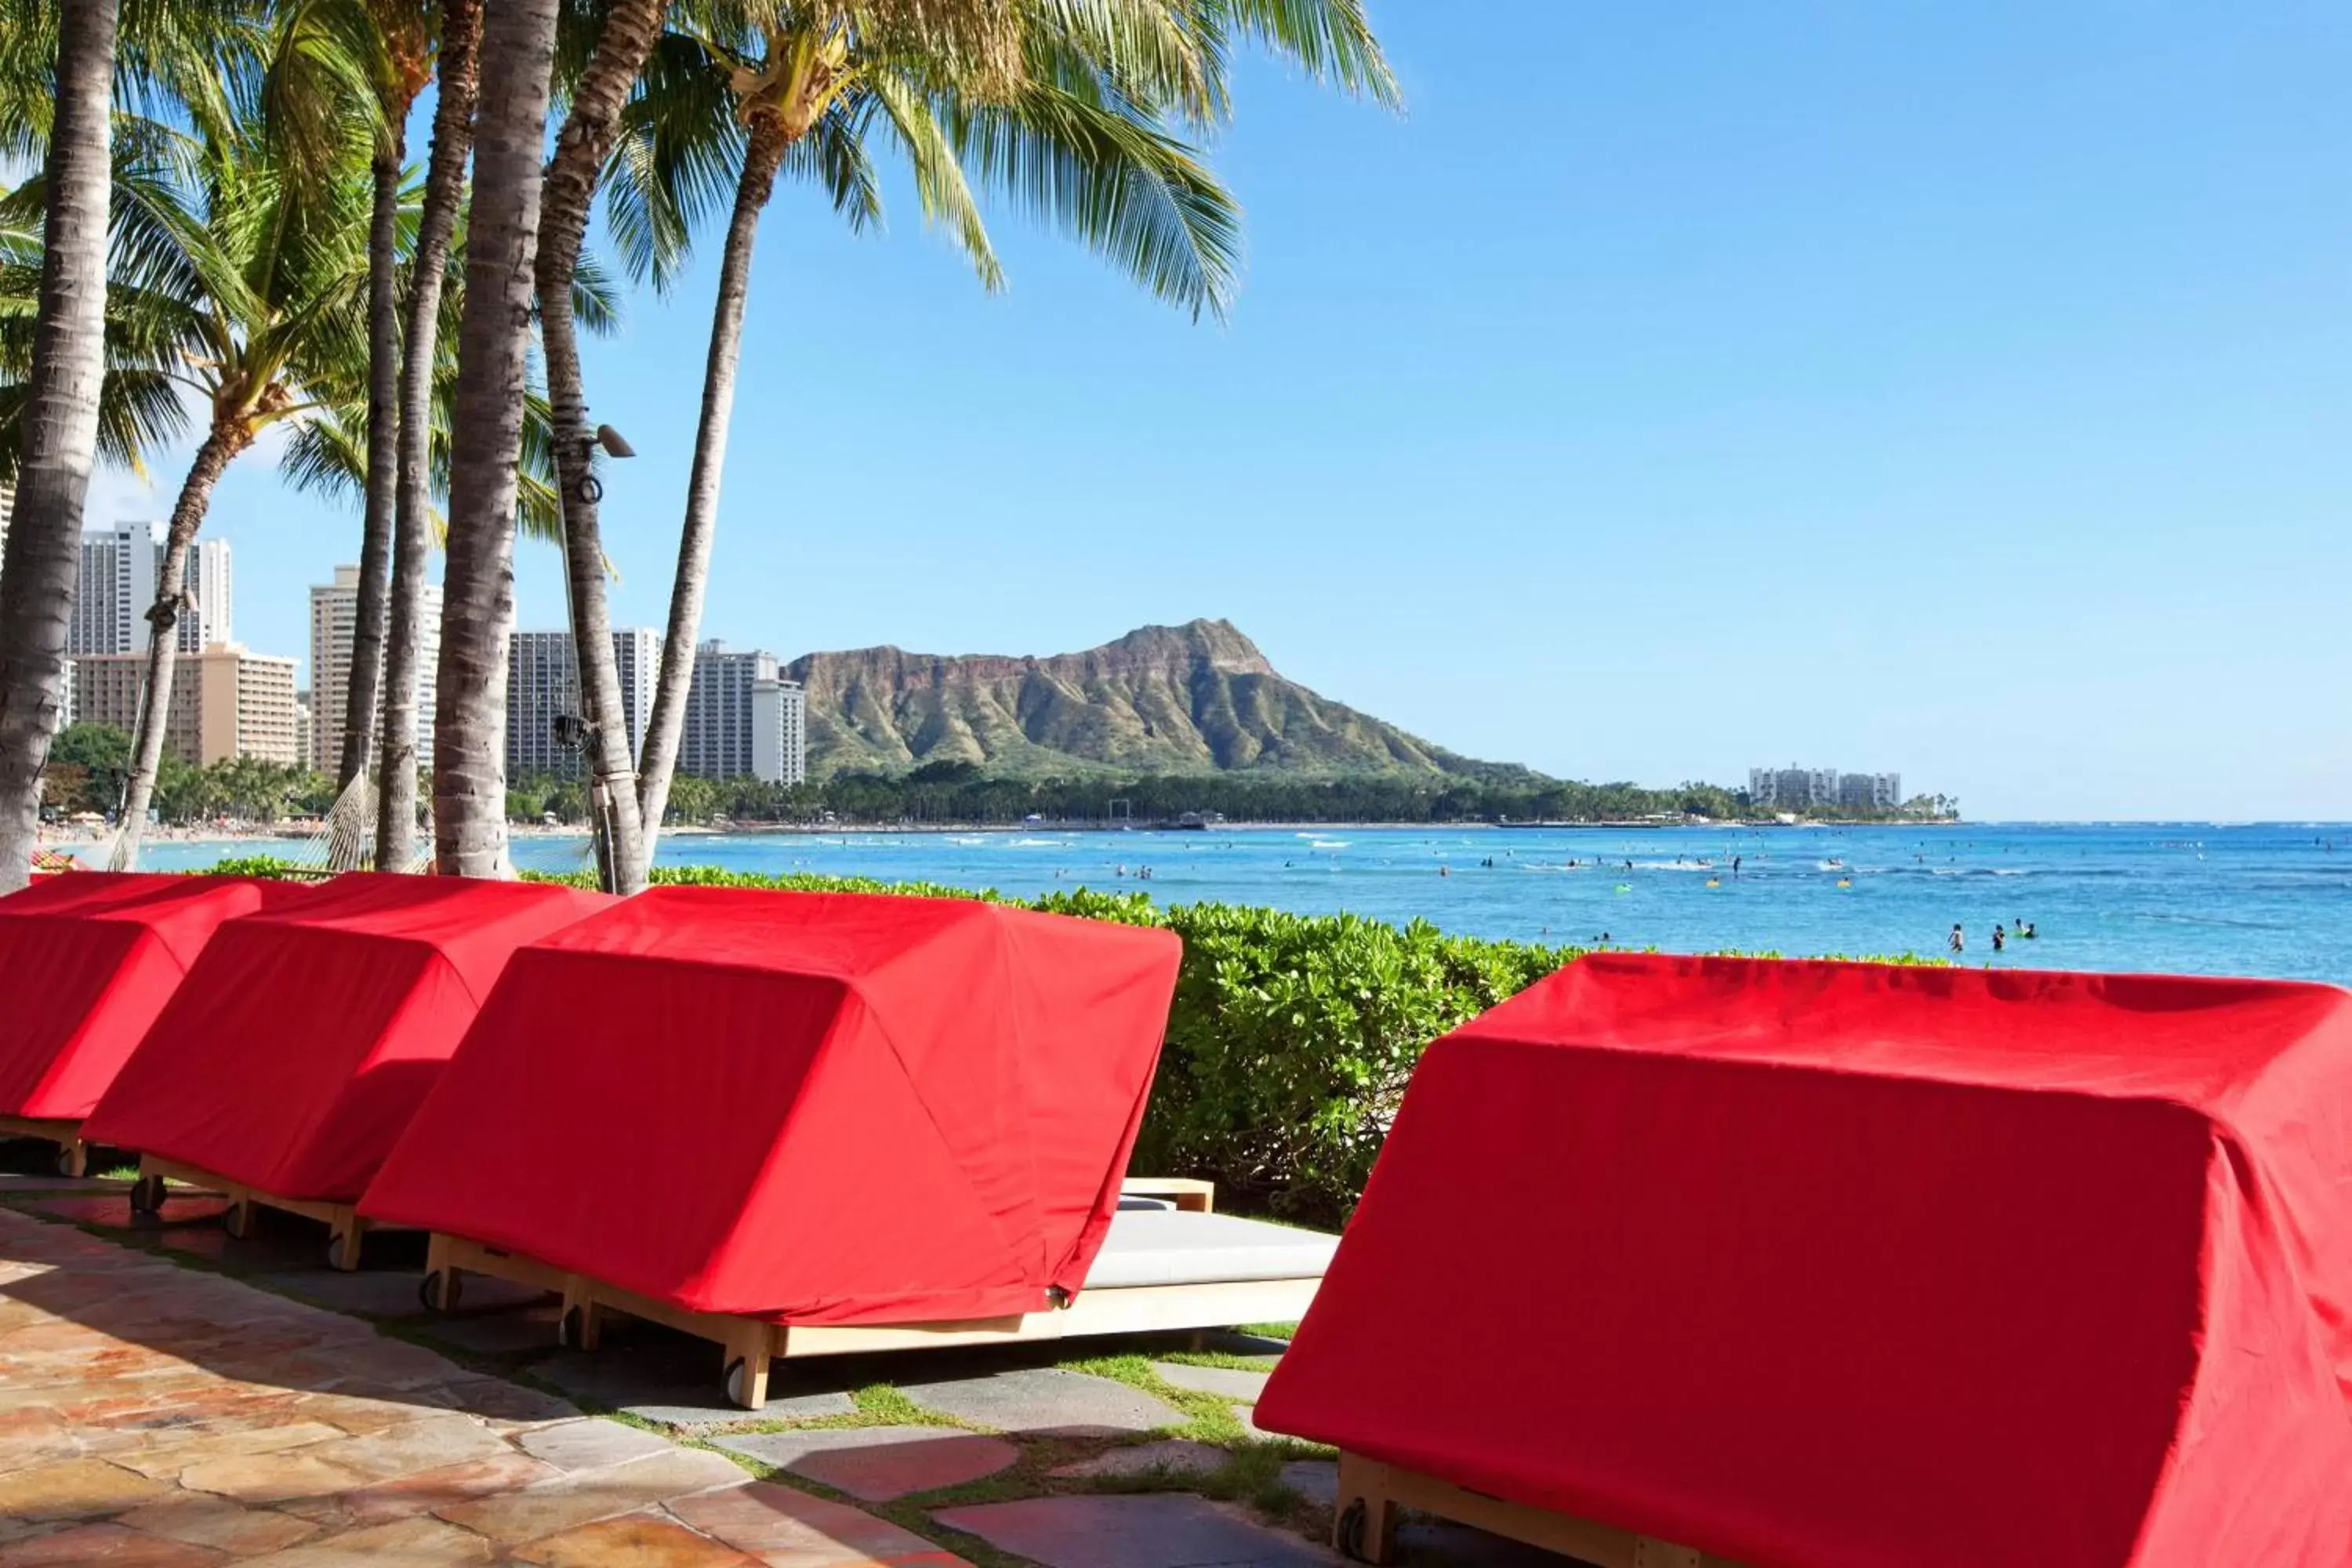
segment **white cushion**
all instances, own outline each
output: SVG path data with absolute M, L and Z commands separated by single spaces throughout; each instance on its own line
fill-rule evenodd
M 1123 1208 L 1114 1214 L 1106 1241 L 1085 1282 L 1089 1289 L 1203 1284 L 1321 1278 L 1339 1242 L 1336 1237 L 1231 1215 L 1172 1210 Z

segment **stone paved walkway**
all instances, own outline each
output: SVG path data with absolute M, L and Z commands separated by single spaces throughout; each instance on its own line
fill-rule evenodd
M 0 1207 L 0 1568 L 105 1563 L 125 1568 L 189 1568 L 236 1560 L 279 1568 L 417 1568 L 498 1563 L 658 1568 L 961 1568 L 964 1560 L 860 1510 L 755 1479 L 723 1456 L 576 1411 L 563 1401 L 474 1373 L 355 1320 Z
M 757 1417 L 723 1402 L 715 1348 L 648 1324 L 617 1319 L 595 1354 L 555 1349 L 552 1299 L 476 1279 L 457 1316 L 428 1313 L 416 1297 L 418 1237 L 380 1237 L 357 1275 L 325 1268 L 320 1227 L 265 1210 L 248 1238 L 226 1238 L 217 1200 L 183 1192 L 157 1220 L 131 1223 L 119 1184 L 0 1176 L 0 1568 L 51 1563 L 371 1565 L 386 1568 L 491 1563 L 673 1568 L 1302 1568 L 1340 1561 L 1327 1549 L 1335 1467 L 1297 1444 L 1260 1445 L 1250 1414 L 1281 1341 L 1218 1334 L 1189 1347 L 1181 1337 L 786 1363 Z M 1445 1524 L 1419 1523 L 1405 1531 L 1408 1568 L 1557 1568 L 1566 1561 Z

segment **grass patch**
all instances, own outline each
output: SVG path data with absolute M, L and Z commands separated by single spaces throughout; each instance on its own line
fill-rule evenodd
M 1294 1338 L 1298 1325 L 1295 1322 L 1278 1322 L 1236 1325 L 1232 1331 L 1236 1333 L 1251 1337 L 1283 1341 L 1286 1342 Z
M 1166 1352 L 1155 1357 L 1159 1361 L 1177 1364 L 1259 1373 L 1270 1372 L 1278 1362 L 1278 1356 L 1273 1353 L 1250 1355 L 1220 1352 L 1183 1350 Z

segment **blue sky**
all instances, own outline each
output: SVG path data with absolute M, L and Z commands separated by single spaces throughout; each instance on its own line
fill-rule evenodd
M 2352 817 L 2352 642 L 2343 628 L 2352 533 L 2352 12 L 2331 5 L 1580 4 L 1375 0 L 1374 15 L 1411 100 L 1402 118 L 1316 91 L 1271 65 L 1248 69 L 1214 160 L 1247 207 L 1249 274 L 1231 324 L 1193 324 L 1009 209 L 993 225 L 1012 287 L 992 299 L 897 187 L 887 234 L 851 239 L 806 188 L 781 192 L 761 238 L 708 632 L 783 654 L 887 642 L 929 652 L 1052 652 L 1094 645 L 1142 622 L 1229 616 L 1289 676 L 1455 749 L 1583 778 L 1742 780 L 1752 763 L 1890 768 L 1985 816 Z M 705 266 L 590 353 L 592 403 L 642 454 L 611 471 L 605 513 L 622 625 L 662 622 L 712 290 Z M 268 651 L 306 652 L 306 588 L 355 552 L 356 516 L 288 492 L 258 455 L 222 485 L 211 527 L 237 544 L 239 635 Z M 522 546 L 521 625 L 561 624 L 554 554 Z M 162 515 L 165 500 L 113 478 L 91 515 Z

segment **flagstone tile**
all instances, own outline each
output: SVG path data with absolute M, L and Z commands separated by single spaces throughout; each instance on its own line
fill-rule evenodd
M 561 1476 L 551 1466 L 512 1451 L 475 1461 L 413 1473 L 397 1479 L 359 1487 L 331 1497 L 289 1503 L 288 1511 L 349 1529 L 422 1514 L 488 1497 L 519 1491 Z
M 742 1471 L 721 1456 L 699 1450 L 677 1448 L 603 1469 L 566 1475 L 518 1491 L 436 1510 L 436 1515 L 506 1544 L 521 1543 L 602 1519 L 634 1512 L 679 1497 L 741 1481 Z
M 639 1514 L 588 1524 L 516 1548 L 511 1555 L 516 1561 L 555 1568 L 761 1568 L 757 1559 L 674 1521 L 649 1514 Z
M 228 1560 L 220 1552 L 128 1529 L 117 1524 L 95 1524 L 39 1535 L 0 1549 L 0 1568 L 79 1568 L 88 1564 L 101 1564 L 108 1568 L 205 1568 Z
M 343 1436 L 318 1447 L 314 1457 L 351 1470 L 371 1481 L 389 1480 L 418 1472 L 472 1462 L 511 1452 L 509 1443 L 477 1418 L 456 1413 L 420 1415 L 421 1418 L 363 1436 Z
M 1254 1371 L 1171 1363 L 1153 1363 L 1152 1372 L 1172 1386 L 1254 1404 L 1261 1395 L 1271 1371 Z
M 251 1430 L 207 1434 L 181 1440 L 170 1440 L 115 1456 L 113 1462 L 157 1480 L 169 1480 L 193 1466 L 215 1458 L 268 1454 L 343 1437 L 337 1428 L 319 1423 L 299 1422 L 288 1425 L 261 1426 Z
M 1016 1368 L 937 1383 L 902 1384 L 901 1392 L 915 1404 L 956 1418 L 1008 1431 L 1063 1435 L 1115 1435 L 1182 1424 L 1182 1414 L 1152 1395 L 1108 1378 L 1051 1368 Z
M 92 1518 L 119 1512 L 161 1496 L 169 1489 L 165 1485 L 99 1458 L 79 1458 L 42 1466 L 0 1478 L 0 1517 L 31 1520 Z
M 329 1463 L 299 1449 L 285 1453 L 228 1456 L 192 1466 L 181 1473 L 180 1484 L 188 1489 L 214 1492 L 248 1504 L 263 1504 L 334 1494 L 362 1484 L 369 1479 L 343 1467 Z
M 940 1427 L 877 1426 L 852 1428 L 823 1428 L 719 1437 L 717 1446 L 782 1468 L 865 1500 L 878 1501 L 961 1485 L 1004 1469 L 1020 1459 L 1019 1447 L 1002 1439 Z
M 601 1468 L 653 1454 L 671 1451 L 676 1446 L 657 1434 L 597 1417 L 583 1417 L 540 1427 L 518 1438 L 521 1449 L 567 1473 Z
M 318 1533 L 319 1526 L 270 1509 L 250 1509 L 226 1499 L 207 1494 L 181 1493 L 121 1515 L 116 1522 L 152 1534 L 240 1556 L 255 1555 L 287 1548 Z
M 453 1568 L 490 1562 L 493 1547 L 479 1536 L 434 1519 L 422 1516 L 321 1538 L 284 1551 L 245 1560 L 251 1568 Z
M 1320 1568 L 1340 1563 L 1334 1553 L 1291 1533 L 1265 1527 L 1232 1508 L 1186 1493 L 1049 1497 L 940 1510 L 931 1516 L 944 1525 L 976 1535 L 999 1550 L 1054 1568 Z
M 853 1507 L 771 1483 L 752 1482 L 671 1502 L 667 1511 L 691 1526 L 776 1568 L 967 1568 L 962 1560 L 900 1527 Z

